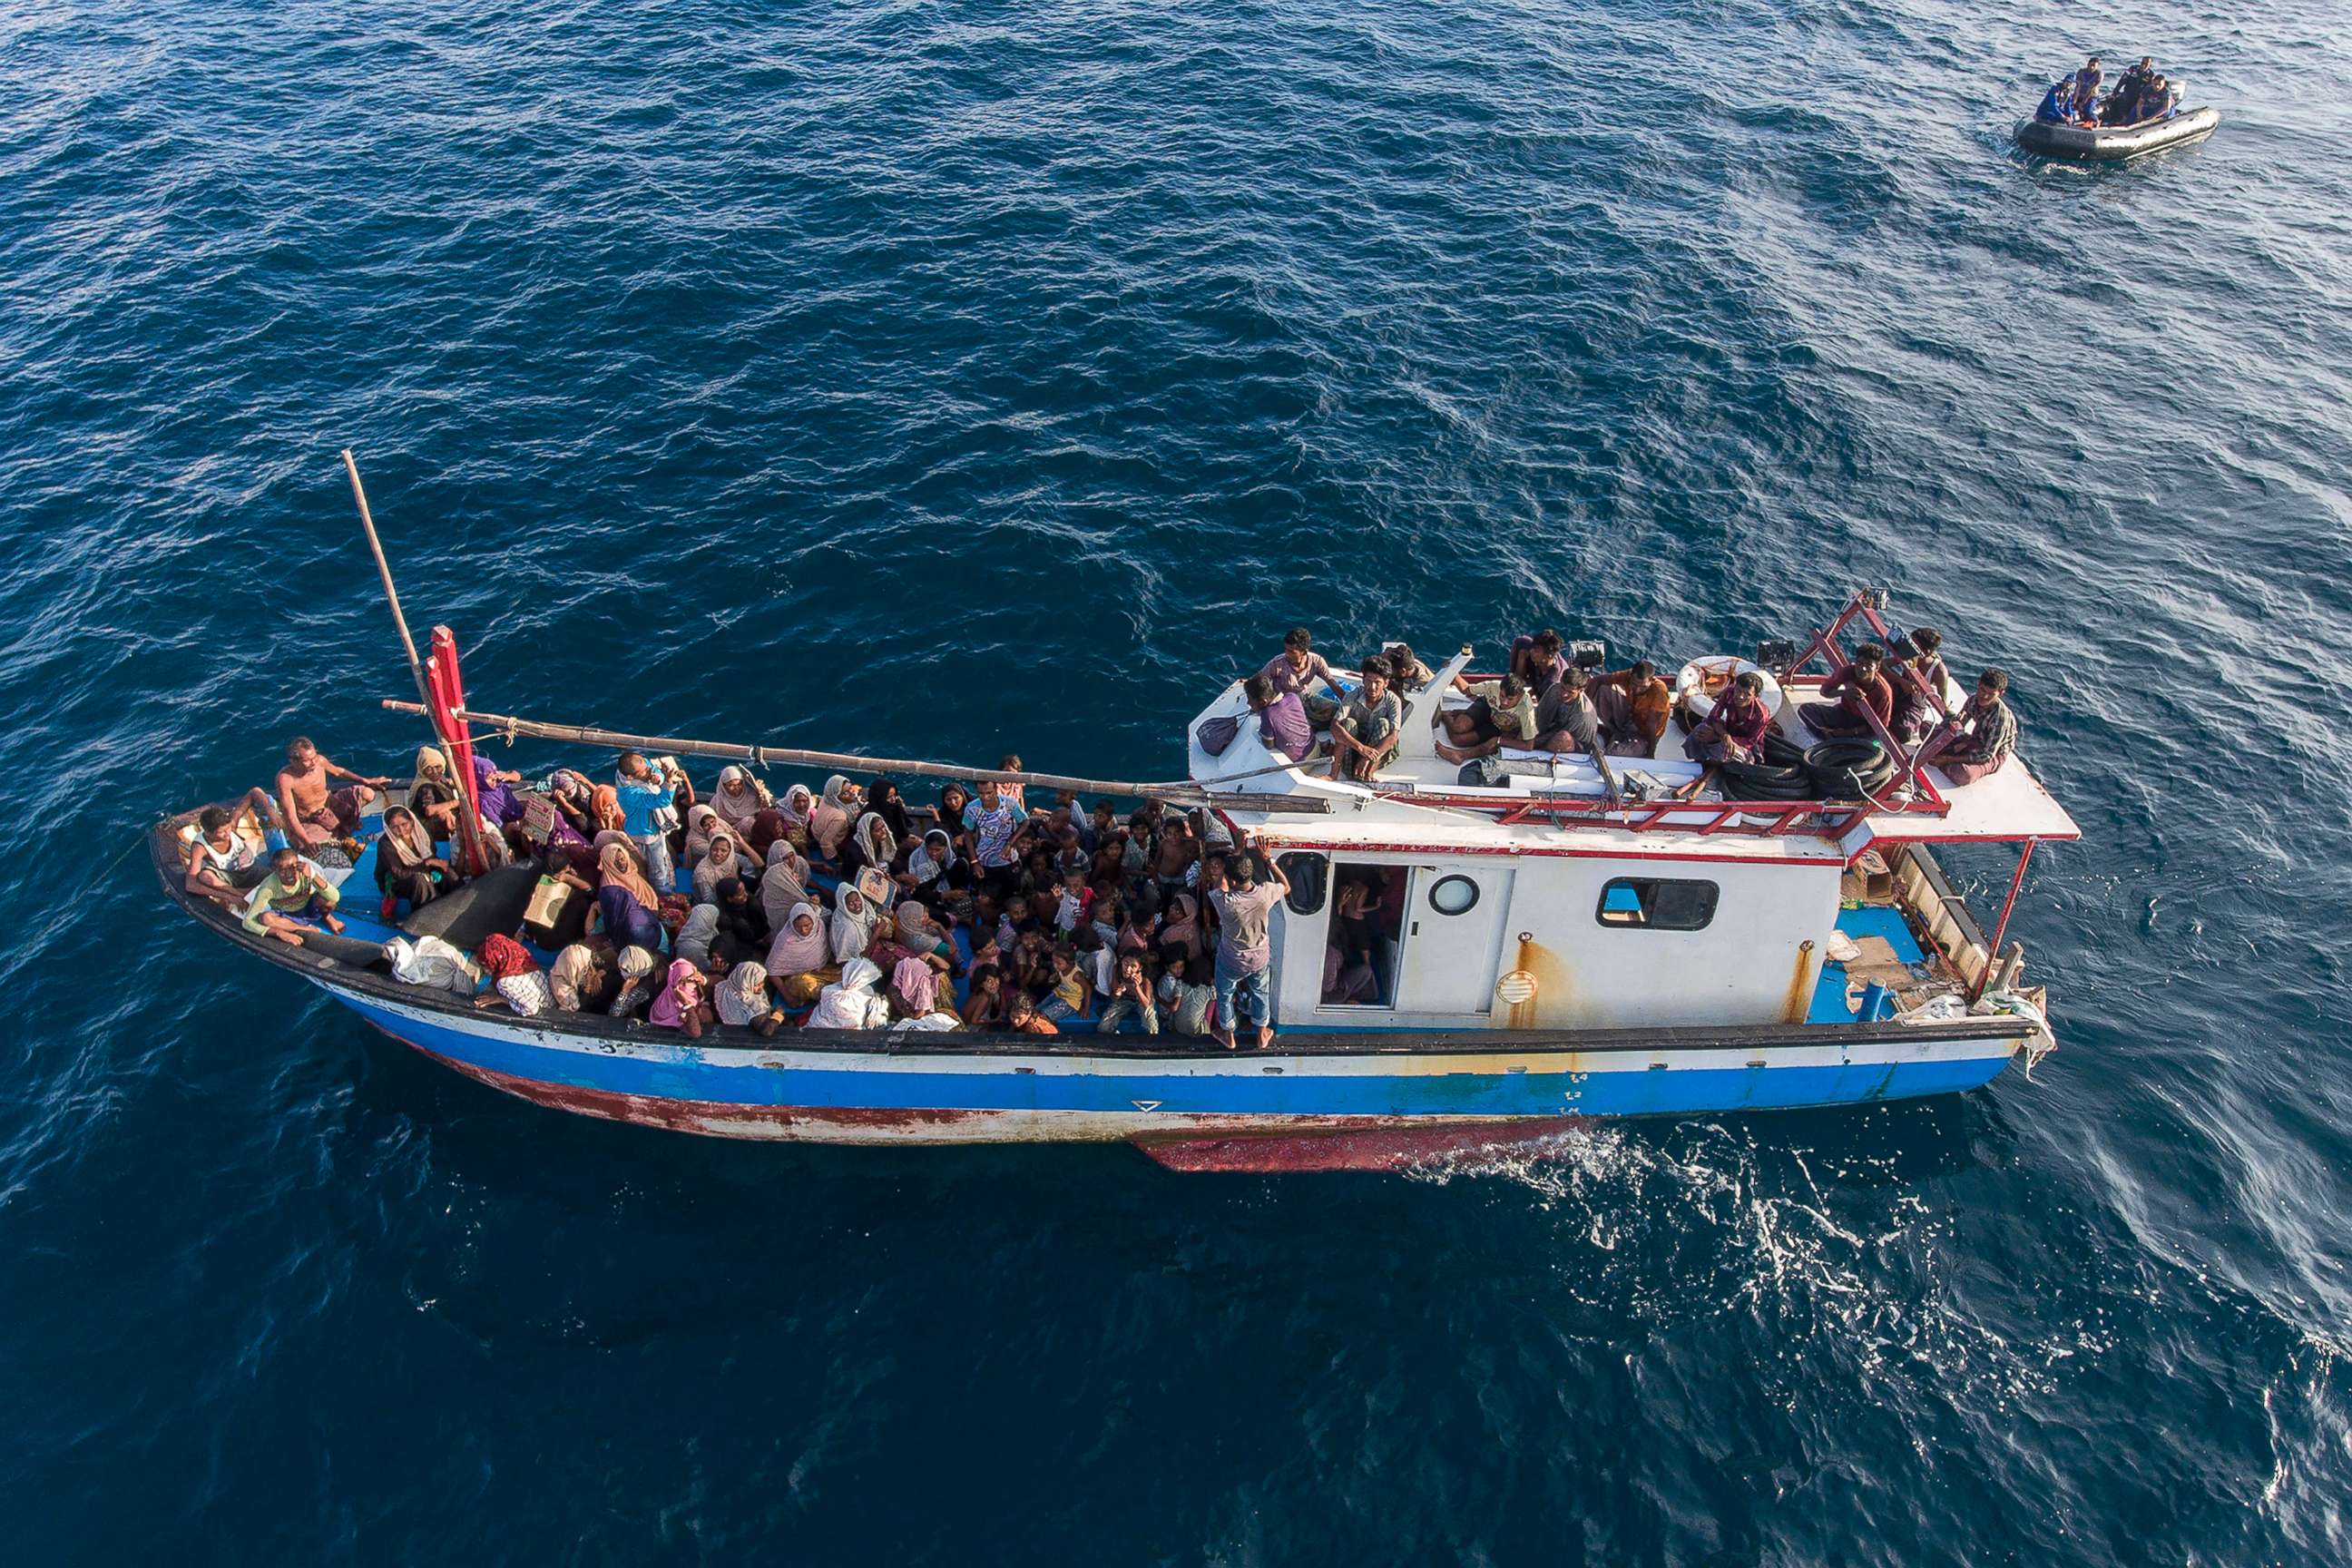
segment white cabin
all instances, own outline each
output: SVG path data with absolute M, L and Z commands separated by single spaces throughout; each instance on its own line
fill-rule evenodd
M 1466 703 L 1450 684 L 1471 657 L 1465 647 L 1419 692 L 1400 692 L 1406 712 L 1399 754 L 1371 785 L 1331 781 L 1326 756 L 1294 767 L 1265 748 L 1236 680 L 1206 707 L 1187 730 L 1191 780 L 1223 795 L 1284 797 L 1263 813 L 1227 805 L 1226 820 L 1255 834 L 1296 888 L 1273 921 L 1276 1023 L 1285 1030 L 1567 1030 L 1823 1021 L 1810 1011 L 1839 926 L 1845 874 L 1873 848 L 1892 865 L 1895 902 L 1949 972 L 1944 988 L 1981 990 L 1995 963 L 2000 931 L 1988 941 L 1921 845 L 1964 840 L 2022 842 L 2080 837 L 2074 825 L 2015 755 L 1993 775 L 1959 788 L 1931 768 L 1916 770 L 1919 800 L 1844 805 L 1726 801 L 1711 790 L 1685 805 L 1663 798 L 1697 777 L 1678 717 L 1651 759 L 1608 758 L 1622 804 L 1613 805 L 1591 758 L 1507 752 L 1549 764 L 1549 777 L 1509 777 L 1503 787 L 1467 786 L 1434 749 L 1438 710 Z M 1352 934 L 1339 930 L 1339 890 L 1352 881 L 1378 893 L 1378 911 Z M 1236 716 L 1241 730 L 1222 755 L 1209 756 L 1198 738 L 1203 721 Z M 1800 745 L 1814 741 L 1789 701 L 1775 721 Z M 1369 966 L 1349 963 L 1349 947 L 1372 952 Z M 1794 677 L 1792 692 L 1818 685 Z

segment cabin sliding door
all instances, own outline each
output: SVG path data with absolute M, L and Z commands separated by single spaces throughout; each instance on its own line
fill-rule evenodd
M 1402 961 L 1396 1006 L 1399 1012 L 1464 1015 L 1492 1012 L 1515 873 L 1507 864 L 1479 866 L 1457 863 L 1442 867 L 1424 865 L 1413 867 L 1402 921 Z

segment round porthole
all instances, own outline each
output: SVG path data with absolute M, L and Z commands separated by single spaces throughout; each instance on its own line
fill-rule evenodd
M 1457 917 L 1470 910 L 1477 902 L 1480 890 L 1475 881 L 1465 876 L 1455 874 L 1441 878 L 1430 889 L 1428 898 L 1430 905 L 1440 913 Z

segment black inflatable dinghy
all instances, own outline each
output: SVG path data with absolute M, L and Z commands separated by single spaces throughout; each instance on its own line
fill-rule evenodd
M 2089 162 L 2119 162 L 2200 142 L 2210 136 L 2220 122 L 2218 110 L 2209 106 L 2179 112 L 2164 121 L 2140 126 L 2085 128 L 2036 119 L 2024 120 L 2016 129 L 2015 141 L 2025 150 L 2043 156 Z

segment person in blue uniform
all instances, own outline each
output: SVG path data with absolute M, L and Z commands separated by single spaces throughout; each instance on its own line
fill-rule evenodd
M 2074 79 L 2069 77 L 2061 79 L 2052 85 L 2035 113 L 2035 119 L 2040 121 L 2063 124 L 2072 122 L 2074 104 Z
M 2168 119 L 2178 110 L 2179 92 L 2161 74 L 2153 77 L 2142 93 L 2136 107 L 2136 117 L 2130 123 L 2137 125 L 2154 124 Z

